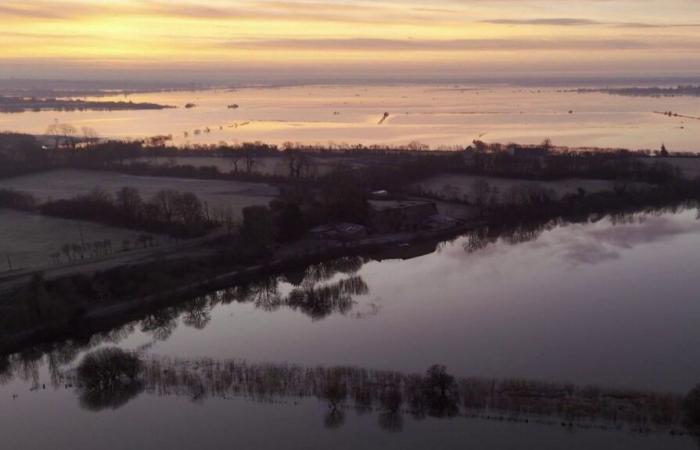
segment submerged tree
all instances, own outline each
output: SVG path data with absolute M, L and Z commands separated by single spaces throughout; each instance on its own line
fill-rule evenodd
M 97 350 L 85 356 L 81 362 L 77 369 L 77 377 L 80 384 L 83 388 L 90 390 L 109 390 L 122 387 L 127 384 L 134 383 L 143 368 L 142 362 L 136 354 L 124 351 L 118 348 L 109 347 Z

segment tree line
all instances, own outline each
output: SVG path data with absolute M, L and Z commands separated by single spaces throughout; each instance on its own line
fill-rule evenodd
M 380 428 L 393 432 L 402 431 L 405 414 L 417 420 L 427 418 L 450 418 L 458 416 L 543 425 L 562 426 L 570 430 L 594 426 L 603 430 L 621 429 L 642 433 L 654 432 L 681 435 L 696 434 L 700 423 L 700 388 L 695 388 L 685 395 L 579 386 L 573 384 L 512 379 L 457 378 L 448 372 L 445 366 L 434 364 L 423 375 L 349 367 L 304 367 L 286 364 L 258 364 L 240 360 L 182 359 L 152 356 L 146 357 L 114 347 L 106 347 L 85 355 L 75 371 L 64 374 L 64 381 L 76 386 L 81 406 L 92 411 L 119 408 L 143 392 L 164 396 L 183 396 L 197 403 L 212 398 L 238 396 L 265 403 L 293 398 L 314 398 L 324 401 L 328 406 L 323 418 L 324 427 L 335 428 L 344 425 L 346 409 L 352 408 L 360 413 L 375 412 Z
M 204 203 L 194 193 L 177 191 L 170 189 L 160 190 L 149 199 L 143 199 L 139 191 L 132 187 L 124 187 L 117 191 L 114 195 L 100 188 L 96 188 L 86 194 L 81 194 L 69 199 L 38 201 L 32 194 L 8 189 L 0 189 L 0 207 L 15 209 L 25 211 L 35 211 L 45 215 L 70 219 L 83 220 L 119 227 L 140 229 L 156 233 L 167 234 L 181 239 L 205 235 L 215 224 L 209 215 Z

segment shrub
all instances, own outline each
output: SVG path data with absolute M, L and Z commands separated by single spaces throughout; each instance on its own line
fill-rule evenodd
M 78 380 L 83 387 L 89 390 L 107 390 L 118 389 L 126 385 L 134 383 L 142 368 L 142 362 L 137 355 L 117 348 L 104 348 L 86 355 L 78 367 L 77 372 Z
M 698 385 L 687 394 L 684 400 L 683 405 L 687 420 L 688 420 L 690 425 L 694 427 L 700 427 L 700 385 Z

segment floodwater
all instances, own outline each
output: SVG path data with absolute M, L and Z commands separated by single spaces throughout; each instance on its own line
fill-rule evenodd
M 42 133 L 56 120 L 80 127 L 93 127 L 102 137 L 141 138 L 157 135 L 172 135 L 175 144 L 201 144 L 261 141 L 280 144 L 286 141 L 316 144 L 380 144 L 405 145 L 415 141 L 432 146 L 464 146 L 476 138 L 492 142 L 534 144 L 550 137 L 555 145 L 659 149 L 662 143 L 673 151 L 695 151 L 700 133 L 700 119 L 662 116 L 654 112 L 672 111 L 687 116 L 700 117 L 697 99 L 689 97 L 655 98 L 613 96 L 602 93 L 579 93 L 551 88 L 536 89 L 505 86 L 487 87 L 404 85 L 385 86 L 303 86 L 144 94 L 106 98 L 110 100 L 142 101 L 171 105 L 179 108 L 155 111 L 75 112 L 28 112 L 17 114 L 0 114 L 0 130 Z M 379 124 L 385 112 L 390 114 L 383 124 Z M 197 104 L 194 108 L 183 108 L 188 103 Z M 235 109 L 227 107 L 235 104 L 240 106 Z
M 92 339 L 87 345 L 60 345 L 46 356 L 29 352 L 12 358 L 11 368 L 0 380 L 0 433 L 6 448 L 105 449 L 136 448 L 412 448 L 559 449 L 610 448 L 697 449 L 693 438 L 619 431 L 581 430 L 570 432 L 555 425 L 508 423 L 461 417 L 445 419 L 405 417 L 400 427 L 381 426 L 374 413 L 359 414 L 349 407 L 340 418 L 330 416 L 327 404 L 312 398 L 282 398 L 262 402 L 241 396 L 198 398 L 187 385 L 137 394 L 101 405 L 82 399 L 57 376 L 76 366 L 85 351 L 108 344 L 139 351 L 149 357 L 223 361 L 240 359 L 254 363 L 296 364 L 302 367 L 341 366 L 420 373 L 433 364 L 444 364 L 453 376 L 514 378 L 684 393 L 700 382 L 700 304 L 697 300 L 700 227 L 696 209 L 600 218 L 583 223 L 525 227 L 503 234 L 474 233 L 443 244 L 396 248 L 372 259 L 347 258 L 204 296 Z

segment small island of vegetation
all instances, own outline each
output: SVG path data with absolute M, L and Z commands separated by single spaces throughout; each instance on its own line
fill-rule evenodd
M 173 108 L 173 106 L 162 105 L 154 103 L 137 103 L 130 101 L 93 101 L 65 98 L 47 98 L 4 96 L 0 95 L 0 113 L 14 113 L 48 111 L 112 111 L 135 110 L 159 110 Z
M 658 98 L 663 97 L 700 97 L 700 85 L 680 85 L 673 87 L 633 87 L 611 88 L 586 88 L 578 89 L 574 92 L 583 93 L 606 93 L 611 95 L 615 95 L 633 97 L 654 97 Z

